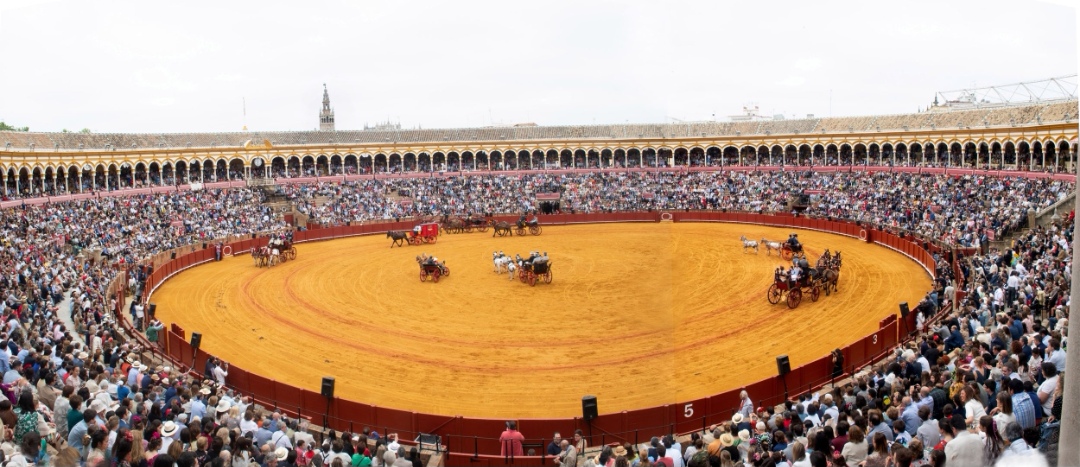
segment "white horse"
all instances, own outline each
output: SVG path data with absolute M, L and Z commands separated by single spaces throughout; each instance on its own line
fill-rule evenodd
M 758 242 L 752 240 L 748 240 L 745 236 L 741 236 L 740 239 L 743 244 L 743 250 L 745 254 L 748 249 L 754 249 L 755 253 L 759 253 Z
M 499 251 L 500 252 L 493 252 L 493 257 L 494 271 L 498 274 L 502 274 L 504 269 L 510 271 L 509 265 L 512 264 L 512 258 L 506 256 L 503 252 Z
M 774 249 L 779 257 L 781 254 L 782 245 L 780 242 L 776 242 L 770 241 L 764 238 L 760 239 L 760 243 L 766 247 L 767 251 L 767 257 Z

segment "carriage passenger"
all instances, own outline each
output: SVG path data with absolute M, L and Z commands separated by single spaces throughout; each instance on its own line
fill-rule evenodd
M 789 272 L 792 284 L 798 284 L 800 279 L 802 275 L 802 270 L 799 266 L 797 262 L 795 262 Z
M 787 242 L 790 248 L 793 252 L 797 252 L 801 251 L 801 245 L 799 241 L 796 233 L 791 233 L 788 238 Z

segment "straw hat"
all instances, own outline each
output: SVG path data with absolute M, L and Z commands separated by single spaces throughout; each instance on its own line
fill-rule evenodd
M 742 414 L 740 413 L 736 413 L 732 416 L 731 420 L 733 424 L 737 425 L 743 422 L 744 418 Z
M 721 435 L 719 440 L 722 446 L 727 447 L 731 447 L 734 443 L 734 439 L 730 433 L 725 433 Z
M 171 421 L 167 421 L 161 426 L 160 431 L 163 437 L 171 437 L 177 432 L 178 428 L 175 422 Z

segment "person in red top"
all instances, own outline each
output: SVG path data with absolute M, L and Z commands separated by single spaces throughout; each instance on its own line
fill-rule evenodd
M 506 421 L 506 430 L 500 435 L 501 451 L 501 455 L 505 457 L 520 457 L 524 456 L 523 447 L 524 436 L 516 428 L 516 422 L 512 421 Z

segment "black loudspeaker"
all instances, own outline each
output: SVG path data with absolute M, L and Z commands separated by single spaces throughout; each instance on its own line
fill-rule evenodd
M 170 259 L 176 259 L 176 253 L 177 252 L 173 251 L 170 256 Z
M 901 302 L 899 305 L 900 312 L 902 317 L 906 318 L 910 312 L 909 307 L 907 302 Z
M 587 421 L 597 418 L 598 414 L 598 410 L 597 401 L 595 396 L 587 395 L 582 398 L 582 409 L 583 419 Z
M 206 249 L 208 248 L 208 244 L 204 242 L 202 244 L 202 249 Z
M 201 342 L 201 333 L 193 332 L 191 336 L 191 340 L 190 344 L 194 350 L 198 350 L 200 346 Z
M 331 377 L 322 377 L 321 394 L 327 398 L 334 398 L 335 378 Z
M 790 372 L 790 364 L 789 359 L 787 355 L 781 355 L 776 357 L 778 372 L 779 376 L 783 376 Z
M 156 303 L 149 303 L 148 311 L 147 312 L 150 317 L 154 317 L 156 312 Z

